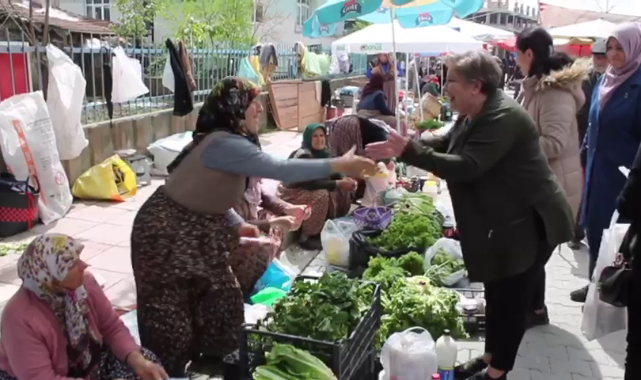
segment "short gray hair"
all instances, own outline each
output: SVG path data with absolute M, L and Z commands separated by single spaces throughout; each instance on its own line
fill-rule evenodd
M 469 82 L 476 81 L 482 82 L 481 92 L 485 94 L 490 94 L 496 91 L 499 87 L 502 71 L 497 59 L 487 51 L 480 50 L 478 51 L 471 51 L 461 54 L 459 54 L 448 57 L 447 64 L 449 70 L 453 70 L 459 75 Z

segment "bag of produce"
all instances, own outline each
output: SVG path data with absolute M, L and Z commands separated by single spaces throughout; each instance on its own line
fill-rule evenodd
M 393 334 L 388 338 L 383 347 L 381 353 L 381 360 L 387 379 L 412 380 L 422 380 L 429 379 L 438 369 L 437 355 L 435 349 L 435 343 L 430 333 L 423 328 L 417 327 L 413 327 L 402 332 Z
M 436 285 L 448 286 L 452 286 L 465 277 L 467 273 L 464 265 L 462 251 L 459 241 L 447 238 L 440 238 L 426 251 L 424 263 L 427 277 Z
M 253 295 L 268 287 L 280 289 L 287 291 L 290 289 L 296 274 L 282 264 L 278 259 L 274 259 L 267 268 L 265 272 L 256 283 L 253 290 Z
M 386 258 L 396 258 L 404 255 L 412 251 L 422 252 L 423 249 L 412 247 L 406 247 L 393 250 L 388 250 L 377 247 L 370 243 L 370 239 L 380 236 L 383 232 L 376 230 L 361 230 L 353 233 L 349 244 L 349 268 L 350 270 L 367 267 L 371 257 L 382 256 Z
M 327 220 L 321 232 L 321 243 L 328 263 L 334 266 L 349 267 L 350 243 L 350 239 L 353 233 L 359 229 L 352 218 L 342 218 L 334 220 L 331 219 Z

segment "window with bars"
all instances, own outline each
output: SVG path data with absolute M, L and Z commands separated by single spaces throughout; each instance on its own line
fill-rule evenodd
M 258 23 L 262 23 L 264 19 L 264 8 L 262 4 L 256 4 L 255 7 L 253 22 Z
M 110 21 L 111 19 L 111 7 L 110 0 L 85 0 L 86 10 L 86 17 Z
M 297 0 L 297 13 L 296 26 L 302 26 L 305 21 L 311 16 L 310 7 L 310 0 Z

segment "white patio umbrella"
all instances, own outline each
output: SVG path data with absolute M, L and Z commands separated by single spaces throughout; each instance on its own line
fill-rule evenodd
M 447 26 L 458 30 L 463 34 L 467 35 L 481 41 L 490 42 L 490 41 L 507 39 L 513 37 L 515 33 L 506 30 L 458 18 L 452 18 Z
M 617 25 L 608 21 L 601 19 L 596 20 L 548 29 L 548 31 L 552 37 L 556 38 L 579 39 L 583 38 L 596 39 L 598 38 L 605 39 L 612 35 L 613 32 Z

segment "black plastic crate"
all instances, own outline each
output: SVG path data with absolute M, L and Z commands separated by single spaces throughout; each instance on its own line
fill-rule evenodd
M 380 327 L 380 320 L 382 313 L 380 285 L 372 282 L 368 282 L 374 287 L 372 304 L 349 337 L 335 342 L 322 341 L 303 337 L 270 332 L 262 329 L 258 324 L 244 324 L 240 334 L 240 343 L 239 358 L 242 379 L 251 379 L 251 373 L 257 366 L 265 364 L 265 352 L 270 351 L 273 343 L 290 344 L 300 349 L 306 350 L 324 362 L 335 374 L 339 380 L 368 380 L 368 377 L 356 377 L 364 364 L 372 360 L 371 356 L 374 349 L 374 340 Z M 295 281 L 310 280 L 318 280 L 318 277 L 300 276 Z
M 367 355 L 362 363 L 357 370 L 352 376 L 350 380 L 378 380 L 378 373 L 376 364 L 378 360 L 376 352 L 372 349 Z
M 464 312 L 463 310 L 461 314 L 464 322 L 464 326 L 466 330 L 469 334 L 473 334 L 486 331 L 485 330 L 486 317 L 485 312 L 485 307 L 483 307 L 481 311 L 470 313 Z M 473 299 L 484 298 L 484 289 L 462 288 L 454 288 L 454 290 L 461 294 L 467 298 Z

